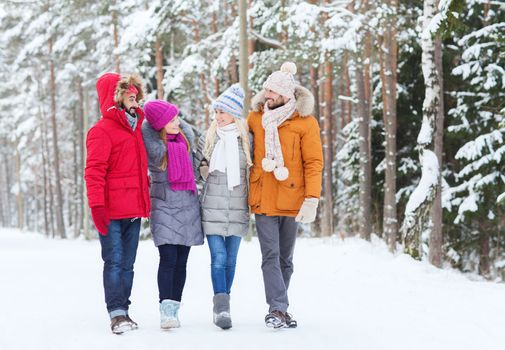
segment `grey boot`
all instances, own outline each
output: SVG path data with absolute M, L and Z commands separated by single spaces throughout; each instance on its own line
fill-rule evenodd
M 214 324 L 219 327 L 223 329 L 228 329 L 232 327 L 232 322 L 230 314 L 230 296 L 225 293 L 217 293 L 213 298 L 214 307 L 213 310 L 213 316 Z
M 160 327 L 163 329 L 177 328 L 180 327 L 180 322 L 178 317 L 178 313 L 180 306 L 180 302 L 174 300 L 164 299 L 160 304 Z

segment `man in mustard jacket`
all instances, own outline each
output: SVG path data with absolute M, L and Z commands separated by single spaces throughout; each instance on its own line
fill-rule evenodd
M 291 276 L 293 272 L 293 255 L 297 231 L 299 222 L 310 223 L 315 220 L 321 189 L 323 165 L 323 158 L 319 126 L 315 117 L 311 115 L 314 105 L 314 99 L 311 92 L 297 84 L 294 77 L 296 66 L 291 62 L 286 62 L 281 66 L 281 70 L 271 74 L 263 86 L 263 90 L 251 100 L 253 110 L 248 117 L 248 124 L 253 137 L 253 165 L 250 177 L 249 204 L 256 220 L 256 226 L 262 254 L 262 267 L 266 298 L 270 310 L 265 319 L 266 326 L 276 328 L 295 328 L 298 324 L 287 311 L 289 304 L 287 293 Z

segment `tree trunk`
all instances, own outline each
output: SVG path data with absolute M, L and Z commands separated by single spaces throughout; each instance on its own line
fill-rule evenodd
M 314 103 L 315 101 L 314 109 L 316 116 L 316 118 L 319 118 L 319 112 L 320 108 L 319 103 L 319 93 L 318 70 L 318 66 L 312 65 L 310 67 L 310 81 L 311 91 L 314 97 Z
M 359 191 L 359 229 L 361 238 L 370 240 L 371 232 L 371 170 L 370 137 L 370 73 L 371 37 L 369 31 L 365 29 L 363 33 L 364 41 L 361 56 L 357 58 L 356 67 L 356 80 L 358 100 L 357 107 L 357 112 L 359 120 L 359 148 L 360 152 Z M 361 5 L 360 10 L 361 14 L 366 14 L 368 7 L 368 0 L 364 0 Z
M 78 156 L 77 158 L 78 162 L 77 169 L 77 181 L 76 186 L 78 195 L 77 196 L 76 225 L 76 230 L 74 236 L 77 237 L 82 233 L 83 227 L 84 198 L 84 164 L 85 160 L 84 153 L 85 143 L 84 136 L 84 93 L 80 76 L 77 80 L 78 101 L 77 118 L 78 125 L 77 138 L 77 152 Z
M 160 36 L 157 36 L 155 43 L 155 51 L 156 73 L 157 96 L 158 99 L 164 99 L 164 94 L 163 79 L 164 75 L 163 62 L 163 47 L 162 45 Z
M 13 227 L 13 216 L 11 204 L 12 202 L 12 196 L 11 191 L 12 185 L 10 169 L 10 162 L 8 156 L 4 153 L 3 157 L 6 185 L 5 190 L 6 188 L 6 203 L 7 215 L 7 219 L 9 223 L 8 227 Z
M 322 211 L 321 234 L 323 236 L 330 236 L 333 232 L 333 200 L 332 191 L 333 179 L 332 175 L 333 163 L 333 148 L 332 125 L 332 100 L 333 90 L 332 86 L 333 82 L 333 64 L 327 60 L 324 64 L 324 111 L 324 119 L 322 133 L 324 166 L 323 181 L 323 196 Z
M 341 78 L 341 84 L 340 95 L 351 99 L 350 79 L 349 74 L 348 63 L 349 59 L 347 51 L 345 52 L 342 59 Z M 342 99 L 340 103 L 341 107 L 341 128 L 344 128 L 347 124 L 351 122 L 352 118 L 352 103 L 347 99 Z
M 479 261 L 479 274 L 487 278 L 489 277 L 490 273 L 490 237 L 488 231 L 488 229 L 484 223 L 479 223 L 480 244 Z
M 441 196 L 442 188 L 442 181 L 441 172 L 439 172 L 436 189 L 436 193 L 431 214 L 432 226 L 429 239 L 429 260 L 432 265 L 439 267 L 443 266 L 442 265 L 443 225 L 442 227 L 443 212 Z M 443 87 L 442 42 L 440 38 L 435 38 L 435 62 L 438 72 L 440 87 L 440 106 L 436 118 L 436 125 L 434 145 L 437 158 L 440 165 L 442 164 L 443 156 L 444 115 Z
M 229 64 L 228 70 L 230 85 L 237 83 L 239 81 L 237 63 L 236 58 L 235 56 L 231 56 Z
M 66 238 L 66 234 L 65 229 L 63 215 L 63 198 L 61 185 L 60 164 L 57 132 L 56 109 L 56 84 L 54 68 L 54 59 L 52 51 L 53 39 L 50 37 L 48 44 L 49 44 L 50 66 L 50 83 L 51 105 L 51 117 L 53 141 L 54 163 L 56 198 L 56 224 L 57 230 L 61 238 Z
M 5 202 L 4 195 L 4 190 L 6 187 L 4 183 L 4 177 L 0 175 L 0 226 L 2 227 L 6 227 L 8 226 L 6 220 L 7 215 L 6 215 L 5 211 L 4 202 Z M 4 140 L 5 139 L 0 139 L 3 144 Z
M 17 186 L 16 200 L 17 208 L 17 227 L 21 230 L 25 228 L 24 205 L 24 200 L 22 191 L 21 168 L 21 158 L 18 147 L 16 142 L 15 163 L 16 176 Z
M 241 86 L 244 91 L 244 96 L 249 96 L 248 77 L 249 60 L 248 57 L 249 49 L 248 45 L 247 24 L 247 0 L 239 0 L 239 18 L 240 22 L 239 29 L 240 36 L 239 51 L 240 61 L 239 65 L 240 69 L 240 82 Z M 244 118 L 246 118 L 249 110 L 250 102 L 249 98 L 245 98 L 244 104 L 243 113 Z
M 288 36 L 287 27 L 285 23 L 287 19 L 287 12 L 286 10 L 287 0 L 280 0 L 281 4 L 280 5 L 280 10 L 279 17 L 281 25 L 281 30 L 279 34 L 279 41 L 284 45 L 282 46 L 287 47 Z
M 426 227 L 435 196 L 435 192 L 439 177 L 439 164 L 436 156 L 433 151 L 429 148 L 433 141 L 435 122 L 440 109 L 440 81 L 436 64 L 434 39 L 430 29 L 430 23 L 437 11 L 437 0 L 424 0 L 423 21 L 423 31 L 421 35 L 422 59 L 422 68 L 425 85 L 425 98 L 423 104 L 423 120 L 420 132 L 417 139 L 417 143 L 422 171 L 421 179 L 418 185 L 411 195 L 406 207 L 405 218 L 402 227 L 406 252 L 418 259 L 422 259 L 422 242 L 421 235 Z
M 47 170 L 48 167 L 46 153 L 46 134 L 44 126 L 44 121 L 42 115 L 42 111 L 40 107 L 38 113 L 39 120 L 39 124 L 41 135 L 41 144 L 40 151 L 42 159 L 43 183 L 42 189 L 43 197 L 44 226 L 44 231 L 46 236 L 50 236 L 50 230 L 48 212 L 48 205 L 47 201 L 48 195 L 47 185 L 48 181 Z
M 209 107 L 211 102 L 209 97 L 206 77 L 204 73 L 200 73 L 199 76 L 201 91 L 203 95 L 203 106 L 205 118 L 204 121 L 205 125 L 205 129 L 209 129 L 208 128 L 210 124 L 210 120 Z M 193 20 L 193 25 L 194 41 L 197 45 L 201 40 L 201 35 L 200 30 L 199 23 Z
M 212 31 L 215 35 L 218 31 L 217 20 L 217 15 L 215 10 L 212 14 L 212 20 L 211 25 Z M 216 75 L 214 78 L 214 97 L 217 98 L 220 94 L 220 84 L 219 79 Z
M 47 234 L 54 238 L 55 237 L 54 216 L 54 203 L 53 188 L 51 180 L 52 178 L 50 175 L 50 170 L 52 166 L 50 150 L 48 136 L 48 131 L 45 122 L 41 122 L 42 126 L 43 143 L 42 147 L 44 148 L 44 152 L 47 156 L 45 157 L 46 167 L 45 172 L 46 170 L 46 181 L 45 185 L 47 189 L 48 194 L 47 198 L 49 198 L 48 211 L 47 211 L 49 218 L 49 227 L 50 229 Z
M 397 106 L 396 102 L 397 94 L 397 54 L 396 25 L 398 4 L 396 0 L 385 0 L 385 3 L 389 8 L 391 12 L 383 23 L 384 27 L 383 31 L 383 35 L 380 40 L 379 56 L 380 62 L 380 77 L 382 85 L 383 113 L 383 117 L 385 129 L 385 160 L 386 164 L 385 173 L 383 225 L 383 231 L 388 243 L 389 251 L 394 252 L 396 248 L 396 243 L 398 232 L 396 198 L 396 160 L 397 152 L 396 141 L 397 119 Z
M 119 73 L 121 72 L 120 67 L 119 41 L 119 31 L 118 27 L 119 27 L 117 10 L 115 7 L 115 2 L 113 6 L 114 7 L 111 12 L 112 20 L 113 31 L 114 53 L 114 59 L 116 72 Z
M 92 232 L 90 229 L 90 225 L 89 210 L 88 201 L 86 193 L 86 188 L 84 180 L 84 172 L 86 156 L 86 148 L 84 134 L 84 130 L 88 130 L 89 123 L 89 119 L 88 117 L 90 108 L 89 107 L 89 94 L 83 90 L 84 95 L 84 99 L 82 119 L 83 126 L 82 129 L 83 130 L 81 142 L 82 151 L 81 166 L 83 170 L 81 176 L 81 182 L 82 204 L 82 212 L 83 220 L 82 218 L 83 232 L 85 239 L 92 239 Z

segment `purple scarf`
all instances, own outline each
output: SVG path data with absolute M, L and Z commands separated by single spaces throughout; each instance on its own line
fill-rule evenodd
M 192 166 L 191 160 L 189 156 L 187 142 L 184 136 L 180 133 L 176 134 L 171 134 L 167 135 L 167 160 L 168 182 L 170 183 L 172 191 L 181 191 L 188 190 L 194 193 L 197 191 Z

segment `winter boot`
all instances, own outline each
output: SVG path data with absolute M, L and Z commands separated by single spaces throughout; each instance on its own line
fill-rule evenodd
M 278 329 L 279 328 L 285 328 L 287 327 L 286 318 L 285 314 L 281 311 L 275 310 L 265 316 L 265 323 L 267 327 L 272 328 Z
M 296 328 L 297 326 L 297 321 L 295 320 L 294 319 L 292 315 L 286 312 L 287 313 L 284 313 L 286 321 L 286 324 L 288 328 Z
M 178 317 L 178 313 L 180 306 L 180 302 L 175 300 L 165 299 L 160 304 L 160 327 L 163 329 L 177 328 L 180 327 L 180 322 Z
M 113 317 L 111 320 L 111 329 L 114 334 L 121 334 L 125 332 L 130 331 L 132 330 L 132 326 L 124 314 L 119 316 Z
M 213 321 L 215 325 L 223 329 L 228 329 L 232 327 L 232 322 L 230 314 L 230 295 L 225 293 L 219 293 L 213 296 L 213 301 L 214 305 L 213 310 Z
M 133 330 L 138 329 L 138 324 L 136 322 L 132 320 L 130 316 L 127 313 L 126 317 L 129 323 L 130 323 Z

